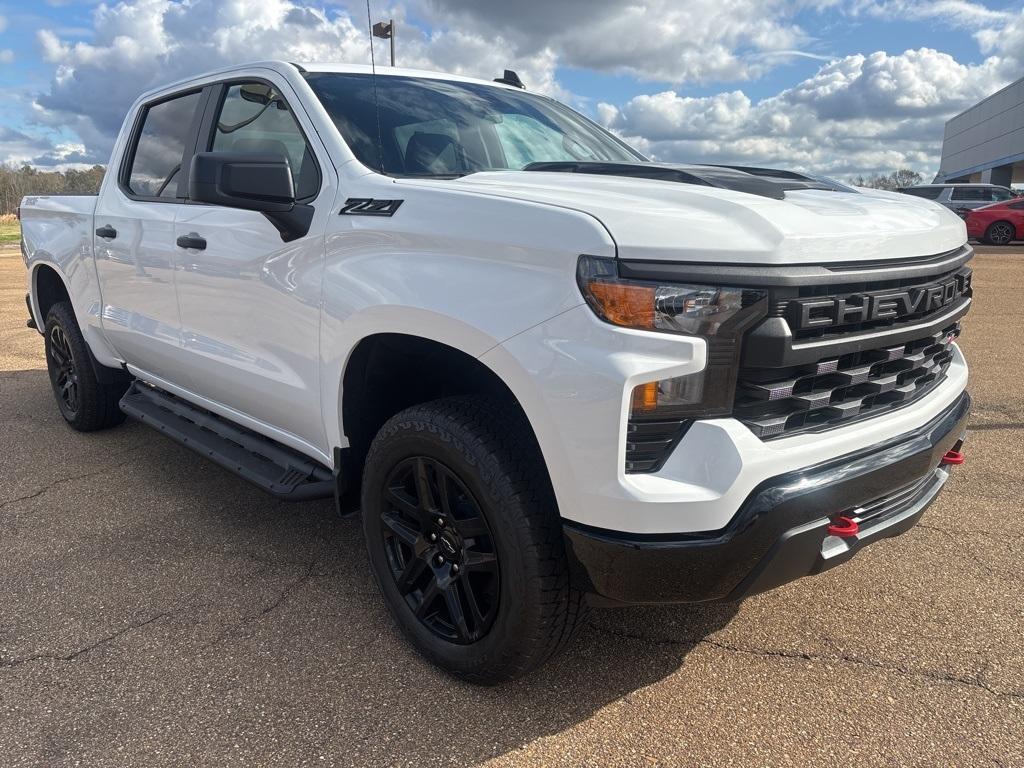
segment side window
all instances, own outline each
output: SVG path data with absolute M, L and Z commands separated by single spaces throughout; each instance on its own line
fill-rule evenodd
M 280 155 L 287 159 L 291 167 L 295 197 L 300 200 L 314 197 L 320 190 L 320 177 L 313 152 L 283 96 L 273 87 L 263 83 L 256 82 L 229 85 L 217 118 L 212 146 L 213 151 Z
M 936 200 L 942 191 L 942 187 L 912 187 L 901 190 L 906 194 L 932 200 Z
M 982 188 L 974 187 L 957 187 L 952 189 L 951 199 L 959 201 L 983 201 L 987 199 L 986 191 Z
M 175 198 L 185 147 L 200 100 L 200 91 L 164 101 L 146 108 L 127 179 L 128 190 L 133 194 L 144 197 Z
M 1000 202 L 1008 200 L 1012 198 L 1012 194 L 1008 190 L 993 188 L 991 191 L 991 199 L 996 202 Z

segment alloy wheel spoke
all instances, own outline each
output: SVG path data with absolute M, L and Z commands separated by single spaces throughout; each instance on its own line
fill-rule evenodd
M 495 554 L 490 552 L 485 552 L 467 551 L 465 558 L 465 567 L 467 570 L 483 572 L 493 572 L 497 571 L 497 559 Z
M 404 513 L 410 516 L 417 518 L 421 517 L 422 512 L 414 500 L 409 497 L 403 490 L 393 487 L 388 487 L 386 491 L 386 501 L 399 512 Z
M 421 457 L 416 460 L 415 470 L 416 480 L 416 485 L 420 508 L 430 513 L 436 513 L 438 507 L 429 476 L 429 467 L 426 459 Z
M 460 639 L 465 642 L 471 641 L 471 637 L 466 618 L 459 595 L 459 581 L 451 581 L 442 590 L 442 592 L 452 626 L 454 627 Z
M 390 531 L 404 543 L 414 549 L 420 537 L 419 531 L 415 529 L 407 522 L 397 514 L 393 513 L 387 513 L 382 516 L 383 521 Z
M 437 470 L 436 475 L 438 490 L 438 503 L 440 511 L 445 515 L 451 517 L 452 511 L 450 491 L 447 472 Z
M 427 613 L 439 593 L 439 588 L 436 579 L 431 579 L 428 584 L 422 592 L 420 601 L 414 611 L 416 616 L 421 620 L 427 618 Z
M 427 564 L 424 558 L 419 556 L 413 556 L 406 564 L 404 569 L 397 579 L 399 590 L 403 596 L 406 595 L 414 589 L 421 576 L 427 569 Z
M 57 366 L 63 368 L 66 364 L 66 358 L 55 342 L 51 341 L 50 354 Z
M 474 627 L 477 632 L 483 626 L 485 619 L 483 612 L 480 610 L 476 595 L 471 582 L 466 576 L 460 577 L 461 588 L 463 589 L 472 619 Z
M 480 537 L 488 534 L 489 530 L 481 515 L 469 518 L 455 521 L 455 526 L 461 536 L 465 539 Z

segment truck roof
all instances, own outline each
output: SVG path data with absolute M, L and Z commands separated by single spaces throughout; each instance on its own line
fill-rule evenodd
M 338 62 L 288 62 L 280 60 L 264 60 L 241 63 L 204 72 L 150 89 L 141 95 L 140 100 L 199 81 L 230 74 L 236 71 L 257 68 L 271 69 L 282 73 L 287 71 L 352 73 L 369 74 L 375 71 L 376 75 L 382 77 L 399 76 L 446 80 L 481 84 L 499 88 L 518 89 L 508 85 L 490 80 L 434 71 L 378 65 L 375 69 L 367 64 L 357 64 Z

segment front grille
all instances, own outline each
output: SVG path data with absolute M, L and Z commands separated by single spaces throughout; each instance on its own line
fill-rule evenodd
M 929 306 L 927 301 L 922 300 L 915 311 L 901 314 L 897 317 L 886 317 L 871 319 L 860 317 L 852 321 L 835 322 L 824 327 L 813 327 L 805 328 L 793 327 L 794 300 L 821 299 L 851 299 L 855 306 L 863 303 L 866 295 L 898 291 L 920 292 L 928 287 L 957 281 L 962 285 L 970 285 L 971 270 L 966 267 L 960 267 L 931 276 L 891 280 L 880 280 L 800 287 L 786 291 L 776 289 L 767 316 L 784 318 L 791 329 L 795 341 L 800 342 L 814 339 L 835 338 L 854 333 L 883 330 L 897 331 L 903 327 L 924 323 L 949 311 L 949 304 L 943 303 L 939 306 Z M 831 314 L 828 309 L 822 308 L 822 314 Z
M 820 359 L 811 363 L 787 368 L 741 368 L 739 372 L 734 415 L 762 439 L 782 437 L 802 431 L 830 429 L 859 419 L 868 418 L 910 403 L 924 395 L 944 379 L 952 357 L 951 343 L 960 335 L 960 323 L 954 323 L 939 331 L 906 343 Z

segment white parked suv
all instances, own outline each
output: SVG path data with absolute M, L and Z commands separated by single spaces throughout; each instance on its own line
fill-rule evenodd
M 564 645 L 591 605 L 734 600 L 840 564 L 868 544 L 912 527 L 960 460 L 968 409 L 967 366 L 955 342 L 973 293 L 964 223 L 941 205 L 905 195 L 854 189 L 807 175 L 766 169 L 653 163 L 578 113 L 519 87 L 512 72 L 495 82 L 406 70 L 268 62 L 230 68 L 147 93 L 130 109 L 98 197 L 28 197 L 20 206 L 32 325 L 44 334 L 48 369 L 61 414 L 75 430 L 96 430 L 133 416 L 285 500 L 359 494 L 369 560 L 391 613 L 410 641 L 434 663 L 466 679 L 487 684 L 530 671 Z

